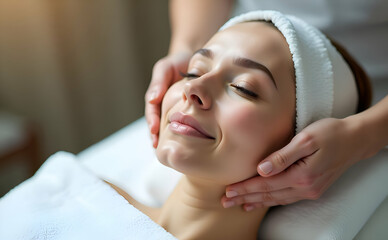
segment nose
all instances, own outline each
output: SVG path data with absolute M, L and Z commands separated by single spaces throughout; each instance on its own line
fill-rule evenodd
M 192 80 L 189 81 L 185 83 L 183 95 L 183 100 L 188 102 L 193 105 L 201 109 L 206 110 L 210 109 L 212 105 L 212 99 L 209 90 L 209 86 L 210 87 L 207 82 L 200 78 Z

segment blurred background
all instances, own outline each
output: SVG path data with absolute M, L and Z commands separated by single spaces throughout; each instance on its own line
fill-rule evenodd
M 60 150 L 77 153 L 106 137 L 144 115 L 144 95 L 149 83 L 153 64 L 167 53 L 170 32 L 168 17 L 168 0 L 153 1 L 149 0 L 55 0 L 0 0 L 0 197 L 21 182 L 32 175 L 48 156 Z

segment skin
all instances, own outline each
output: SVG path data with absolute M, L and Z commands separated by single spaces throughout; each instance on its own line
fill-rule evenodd
M 202 53 L 196 53 L 191 59 L 188 70 L 193 77 L 183 79 L 172 86 L 166 94 L 162 107 L 160 142 L 156 152 L 162 163 L 188 175 L 197 176 L 226 185 L 257 175 L 255 168 L 259 159 L 288 142 L 293 133 L 295 97 L 292 62 L 288 47 L 283 37 L 275 28 L 268 24 L 255 22 L 242 24 L 238 27 L 215 35 L 204 47 Z M 180 112 L 193 116 L 214 139 L 192 138 L 176 134 L 168 128 L 170 115 L 176 112 Z M 272 73 L 275 83 L 264 70 L 237 65 L 234 60 L 242 57 L 255 61 L 267 67 Z M 241 86 L 257 94 L 257 99 L 243 93 L 236 86 Z M 249 30 L 259 32 L 253 37 Z M 243 165 L 240 158 L 243 153 L 244 157 Z
M 127 194 L 115 186 L 110 184 L 130 202 L 179 239 L 256 239 L 257 229 L 268 208 L 262 208 L 247 212 L 239 206 L 224 208 L 219 204 L 219 200 L 224 194 L 226 186 L 256 175 L 255 167 L 259 159 L 287 143 L 294 133 L 295 104 L 295 88 L 292 58 L 283 35 L 270 24 L 262 22 L 250 22 L 236 25 L 216 34 L 204 47 L 191 58 L 188 69 L 190 76 L 176 83 L 167 91 L 162 106 L 162 115 L 160 127 L 160 138 L 156 153 L 160 162 L 182 173 L 182 178 L 161 209 L 149 208 L 136 202 Z M 170 122 L 170 117 L 177 112 L 188 115 L 196 119 L 200 126 L 213 138 L 199 137 L 175 131 L 174 121 Z M 258 95 L 255 97 L 240 88 L 244 88 Z M 252 64 L 252 61 L 262 64 Z M 239 159 L 244 154 L 244 160 Z
M 257 165 L 257 172 L 261 175 L 227 187 L 225 191 L 230 198 L 223 197 L 222 201 L 223 205 L 228 199 L 235 204 L 244 204 L 244 208 L 248 208 L 289 204 L 304 199 L 318 199 L 330 185 L 336 181 L 349 167 L 361 160 L 366 161 L 388 143 L 388 97 L 386 97 L 377 104 L 365 111 L 343 119 L 324 119 L 310 125 L 293 138 L 289 144 L 258 160 L 258 162 L 269 162 L 273 165 L 271 171 L 267 174 Z M 175 82 L 180 80 L 179 71 L 186 72 L 189 59 L 192 53 L 206 42 L 229 17 L 233 1 L 216 1 L 197 0 L 193 1 L 181 0 L 171 0 L 170 5 L 170 11 L 172 31 L 170 50 L 167 56 L 158 61 L 154 66 L 151 82 L 145 97 L 146 103 L 145 115 L 149 126 L 154 147 L 158 146 L 161 102 L 168 88 Z

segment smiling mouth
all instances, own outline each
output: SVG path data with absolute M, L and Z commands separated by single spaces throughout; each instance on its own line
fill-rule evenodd
M 179 134 L 184 135 L 202 138 L 209 139 L 215 139 L 202 128 L 196 119 L 188 115 L 179 112 L 175 112 L 177 113 L 172 114 L 169 119 L 170 124 L 169 125 L 169 129 L 175 133 Z

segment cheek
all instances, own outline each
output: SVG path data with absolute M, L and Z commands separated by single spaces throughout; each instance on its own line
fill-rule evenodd
M 281 108 L 277 108 L 274 106 L 264 104 L 258 107 L 256 106 L 251 106 L 239 107 L 235 112 L 231 112 L 225 117 L 224 134 L 228 136 L 228 139 L 232 139 L 232 144 L 248 149 L 252 152 L 256 153 L 256 156 L 260 158 L 265 157 L 280 146 L 289 136 L 293 129 L 293 116 L 286 111 L 286 109 Z
M 292 124 L 284 124 L 287 122 L 282 120 L 282 114 L 265 105 L 255 106 L 249 104 L 245 105 L 240 104 L 234 108 L 231 105 L 224 109 L 221 109 L 222 114 L 219 121 L 222 134 L 222 139 L 219 146 L 218 157 L 224 160 L 222 164 L 224 177 L 230 183 L 241 181 L 257 174 L 256 170 L 257 164 L 269 154 L 277 149 L 280 145 L 287 137 Z
M 256 106 L 243 106 L 239 105 L 234 109 L 230 106 L 222 111 L 224 114 L 219 122 L 222 133 L 222 139 L 219 146 L 219 158 L 224 160 L 222 166 L 225 168 L 223 172 L 225 176 L 229 176 L 228 182 L 232 183 L 240 181 L 255 175 L 258 162 L 263 158 L 270 144 L 267 140 L 270 133 L 270 120 L 263 111 L 259 111 Z
M 261 145 L 266 142 L 271 129 L 270 126 L 273 120 L 266 111 L 259 109 L 255 106 L 242 106 L 240 105 L 235 108 L 229 107 L 228 110 L 223 110 L 226 114 L 222 118 L 222 124 L 221 126 L 223 133 L 224 140 L 227 140 L 227 143 L 231 144 L 236 145 L 245 149 L 253 149 L 258 150 L 256 145 Z
M 156 154 L 159 161 L 165 165 L 167 165 L 168 154 L 172 151 L 166 146 L 168 142 L 168 128 L 167 130 L 168 122 L 167 113 L 179 103 L 181 98 L 182 91 L 179 82 L 170 87 L 166 93 L 163 99 L 161 107 L 161 116 L 159 134 L 159 140 L 158 145 L 156 149 Z
M 179 103 L 180 103 L 182 99 L 183 89 L 183 81 L 179 81 L 170 87 L 166 93 L 163 99 L 161 107 L 161 118 L 160 131 L 161 133 L 167 123 L 167 114 L 171 109 Z

